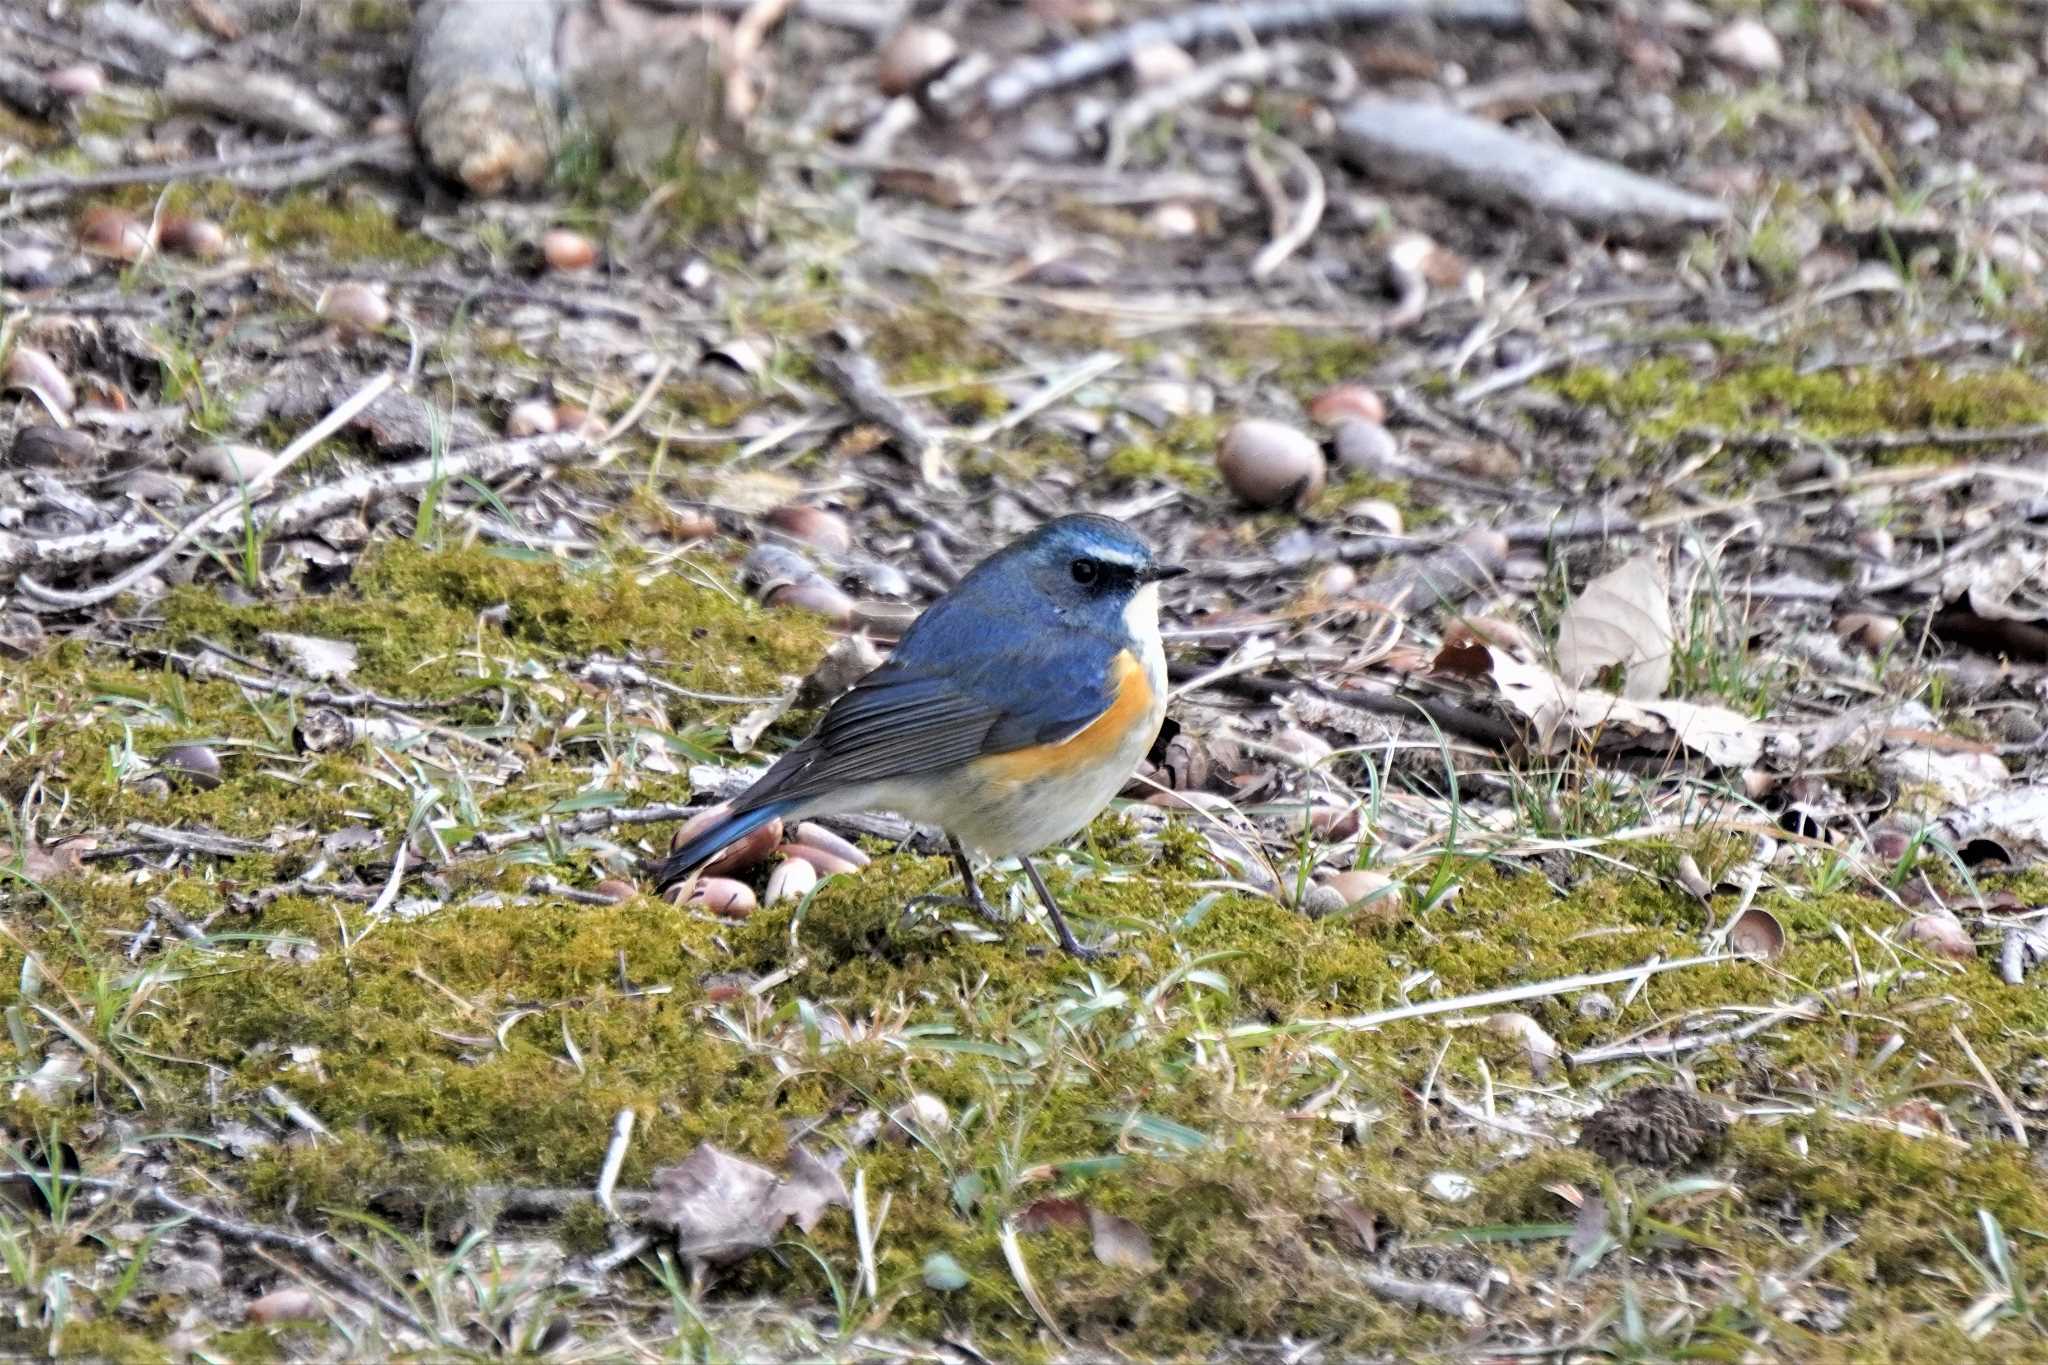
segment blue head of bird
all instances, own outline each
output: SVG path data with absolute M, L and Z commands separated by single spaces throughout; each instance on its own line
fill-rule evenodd
M 1050 608 L 1058 624 L 1127 640 L 1148 641 L 1157 638 L 1158 581 L 1186 572 L 1179 566 L 1162 563 L 1139 535 L 1120 521 L 1094 514 L 1073 514 L 1052 520 L 979 565 L 962 588 L 994 586 L 1008 593 L 1026 593 L 1040 610 Z

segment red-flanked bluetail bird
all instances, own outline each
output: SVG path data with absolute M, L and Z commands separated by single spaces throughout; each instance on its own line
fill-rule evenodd
M 1125 784 L 1159 732 L 1167 701 L 1166 670 L 1158 619 L 1158 583 L 1185 570 L 1159 562 L 1141 537 L 1115 519 L 1082 513 L 1053 520 L 984 560 L 913 622 L 888 660 L 832 703 L 818 727 L 732 803 L 730 817 L 674 851 L 655 873 L 659 889 L 680 882 L 726 847 L 775 817 L 791 822 L 823 814 L 885 809 L 945 830 L 971 907 L 993 920 L 966 851 L 1020 859 L 1066 952 L 1087 956 L 1028 854 L 1064 840 L 1086 826 Z

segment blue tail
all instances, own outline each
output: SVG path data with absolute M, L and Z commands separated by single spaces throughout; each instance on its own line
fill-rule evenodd
M 653 878 L 656 890 L 661 891 L 685 879 L 722 850 L 768 822 L 785 814 L 798 803 L 791 801 L 775 801 L 760 807 L 738 813 L 699 834 L 688 843 L 674 850 L 658 867 Z

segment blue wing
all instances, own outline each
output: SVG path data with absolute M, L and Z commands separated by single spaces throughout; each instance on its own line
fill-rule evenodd
M 1055 638 L 1036 631 L 1020 636 L 1019 623 L 975 602 L 952 600 L 937 604 L 914 624 L 888 662 L 865 677 L 831 706 L 816 732 L 789 752 L 734 804 L 737 812 L 802 799 L 838 788 L 947 770 L 979 757 L 1064 740 L 1101 715 L 1115 699 L 1112 662 L 1122 646 L 1092 633 L 1059 628 Z

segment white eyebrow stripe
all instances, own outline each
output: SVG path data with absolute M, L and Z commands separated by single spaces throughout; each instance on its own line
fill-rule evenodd
M 1087 552 L 1093 557 L 1103 562 L 1123 567 L 1134 568 L 1142 567 L 1144 561 L 1142 557 L 1129 556 L 1120 550 L 1103 547 L 1091 547 Z

